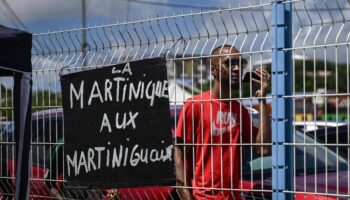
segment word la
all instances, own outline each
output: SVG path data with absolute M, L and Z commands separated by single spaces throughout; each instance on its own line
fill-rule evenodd
M 112 72 L 112 74 L 120 74 L 129 73 L 129 75 L 132 75 L 132 72 L 130 67 L 130 63 L 126 63 L 126 64 L 123 69 L 124 70 L 116 69 L 116 67 L 113 67 Z

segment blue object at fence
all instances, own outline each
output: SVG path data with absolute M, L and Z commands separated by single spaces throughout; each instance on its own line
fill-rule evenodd
M 285 193 L 285 191 L 291 191 L 292 183 L 292 168 L 291 151 L 290 146 L 285 146 L 284 143 L 291 141 L 292 127 L 292 100 L 284 97 L 292 94 L 292 60 L 291 51 L 285 50 L 292 47 L 292 3 L 285 0 L 273 0 L 272 3 L 271 31 L 272 31 L 272 159 L 272 179 L 273 200 L 288 200 L 292 199 L 292 193 Z

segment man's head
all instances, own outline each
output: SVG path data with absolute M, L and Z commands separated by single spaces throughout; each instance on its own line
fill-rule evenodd
M 214 49 L 211 53 L 212 57 L 211 58 L 211 72 L 214 77 L 215 81 L 219 81 L 220 85 L 225 84 L 228 88 L 230 83 L 232 85 L 231 86 L 235 87 L 239 86 L 240 79 L 240 75 L 238 74 L 243 72 L 244 67 L 247 63 L 248 62 L 244 59 L 240 57 L 240 53 L 235 47 L 227 45 L 223 45 L 225 46 L 220 46 Z

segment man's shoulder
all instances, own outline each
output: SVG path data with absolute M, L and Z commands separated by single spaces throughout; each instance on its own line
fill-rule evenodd
M 210 99 L 210 91 L 206 91 L 202 93 L 201 93 L 191 97 L 192 98 L 188 98 L 184 103 L 185 106 L 199 106 L 203 103 Z
M 207 91 L 203 92 L 192 97 L 193 100 L 203 100 L 210 99 L 211 93 L 210 91 Z

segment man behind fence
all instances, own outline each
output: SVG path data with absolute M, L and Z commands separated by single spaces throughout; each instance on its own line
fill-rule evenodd
M 214 78 L 213 88 L 196 96 L 186 101 L 180 115 L 176 132 L 177 142 L 175 149 L 175 159 L 178 185 L 180 189 L 178 191 L 181 199 L 240 199 L 239 183 L 240 177 L 240 162 L 241 158 L 240 147 L 239 143 L 269 143 L 271 140 L 269 120 L 267 114 L 266 102 L 263 98 L 259 100 L 259 110 L 260 114 L 258 131 L 253 126 L 252 130 L 250 115 L 247 110 L 237 101 L 230 99 L 231 90 L 239 90 L 241 67 L 245 60 L 240 58 L 239 51 L 234 47 L 226 45 L 215 48 L 212 52 L 211 65 L 211 72 Z M 252 79 L 253 83 L 259 86 L 255 93 L 256 97 L 265 97 L 269 84 L 270 74 L 265 70 L 251 72 L 258 78 Z M 270 153 L 270 146 L 255 145 L 255 152 L 259 155 L 265 155 Z

